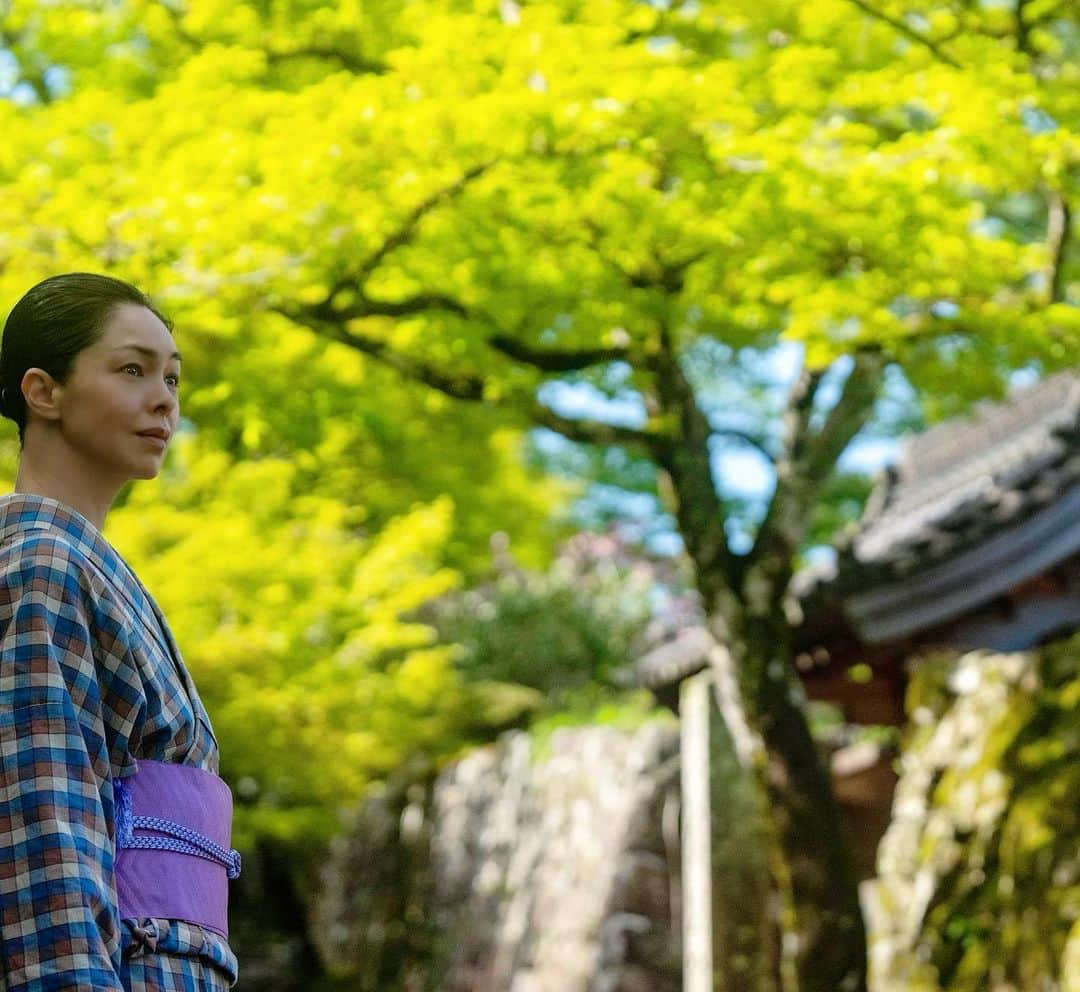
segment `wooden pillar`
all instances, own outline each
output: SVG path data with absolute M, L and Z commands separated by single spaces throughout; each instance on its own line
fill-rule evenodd
M 709 737 L 709 710 L 711 693 L 712 671 L 708 669 L 682 681 L 680 688 L 682 828 L 681 832 L 683 912 L 683 992 L 713 992 L 711 820 L 710 802 Z

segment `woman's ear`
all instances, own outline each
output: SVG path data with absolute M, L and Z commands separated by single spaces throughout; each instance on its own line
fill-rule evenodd
M 57 420 L 60 416 L 59 402 L 62 392 L 62 386 L 50 374 L 39 368 L 30 368 L 25 373 L 21 381 L 21 388 L 26 404 L 28 413 L 31 412 L 45 420 Z

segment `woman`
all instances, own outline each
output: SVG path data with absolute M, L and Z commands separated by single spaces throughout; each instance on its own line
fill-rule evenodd
M 161 612 L 136 576 L 101 534 L 107 511 L 127 481 L 156 476 L 177 423 L 180 361 L 168 323 L 139 290 L 114 278 L 77 272 L 48 279 L 29 290 L 8 317 L 0 347 L 0 412 L 17 423 L 22 448 L 14 493 L 0 497 L 0 950 L 4 989 L 30 992 L 227 989 L 236 980 L 236 961 L 226 939 L 227 880 L 239 873 L 239 857 L 228 848 L 232 798 L 217 773 L 218 749 L 209 720 Z

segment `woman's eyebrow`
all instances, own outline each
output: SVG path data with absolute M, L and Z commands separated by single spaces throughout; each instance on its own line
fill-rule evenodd
M 116 351 L 128 349 L 133 350 L 152 358 L 158 357 L 160 353 L 150 348 L 141 345 L 133 344 L 126 344 L 112 349 Z M 171 359 L 181 360 L 180 352 L 176 351 L 167 357 Z

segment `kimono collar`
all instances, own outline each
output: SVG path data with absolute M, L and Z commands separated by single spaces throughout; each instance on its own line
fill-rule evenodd
M 95 526 L 82 514 L 70 506 L 52 498 L 37 494 L 16 492 L 0 496 L 0 543 L 6 540 L 15 532 L 38 529 L 59 531 L 114 582 L 129 583 L 135 580 L 133 572 Z
M 136 618 L 151 631 L 166 654 L 177 658 L 179 653 L 171 634 L 155 602 L 129 565 L 86 517 L 70 506 L 52 498 L 30 493 L 12 493 L 0 497 L 0 546 L 17 534 L 35 530 L 54 531 L 64 536 L 123 600 Z

